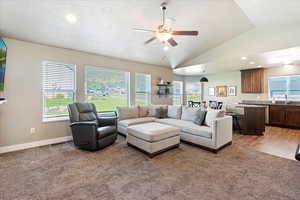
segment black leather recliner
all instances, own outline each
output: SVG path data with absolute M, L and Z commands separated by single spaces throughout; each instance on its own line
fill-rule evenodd
M 75 146 L 85 150 L 95 151 L 101 149 L 114 143 L 117 138 L 117 117 L 105 118 L 100 118 L 98 117 L 95 105 L 91 103 L 75 103 L 73 104 L 69 104 L 68 108 L 71 124 L 70 126 L 72 131 L 73 139 Z

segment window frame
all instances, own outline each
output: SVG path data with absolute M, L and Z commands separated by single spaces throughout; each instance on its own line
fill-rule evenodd
M 174 80 L 172 84 L 173 84 L 173 89 L 172 87 L 173 92 L 172 99 L 172 104 L 175 105 L 183 105 L 183 101 L 184 93 L 183 95 L 184 92 L 183 81 L 180 81 Z M 180 104 L 174 104 L 174 95 L 175 97 L 174 90 L 174 86 L 175 84 L 173 83 L 177 82 L 180 83 L 181 94 L 179 94 L 180 96 Z
M 268 97 L 270 100 L 274 97 L 271 96 L 270 84 L 270 80 L 273 78 L 286 78 L 286 89 L 285 94 L 291 97 L 291 95 L 288 95 L 290 82 L 288 79 L 291 77 L 299 77 L 299 81 L 300 79 L 300 75 L 298 74 L 294 74 L 296 75 L 292 75 L 276 76 L 272 76 L 268 77 Z M 292 97 L 291 101 L 292 100 L 299 101 L 300 99 L 300 94 L 299 97 L 295 98 Z M 285 97 L 278 97 L 277 95 L 276 99 L 281 100 L 285 99 L 283 98 Z
M 189 81 L 185 83 L 184 94 L 185 92 L 186 102 L 191 101 L 187 98 L 190 96 L 194 95 L 198 97 L 200 102 L 201 100 L 201 93 L 203 92 L 201 88 L 201 83 L 198 81 Z M 188 85 L 189 85 L 192 84 L 199 84 L 199 93 L 192 93 L 188 92 Z
M 105 70 L 118 72 L 122 72 L 126 74 L 127 76 L 127 81 L 128 83 L 126 87 L 128 93 L 127 96 L 127 106 L 130 106 L 131 104 L 131 72 L 123 70 L 106 67 L 90 65 L 86 65 L 85 67 L 84 65 L 84 96 L 85 102 L 90 102 L 88 101 L 87 100 L 87 68 L 91 67 L 94 68 Z M 100 114 L 105 112 L 106 113 L 113 113 L 117 110 L 105 111 L 98 111 L 97 109 L 97 113 Z
M 41 79 L 42 77 L 42 82 L 41 87 L 42 87 L 41 91 L 42 103 L 42 122 L 47 122 L 64 121 L 69 120 L 69 114 L 62 115 L 60 116 L 46 117 L 45 114 L 45 100 L 44 93 L 45 95 L 44 84 L 44 67 L 46 67 L 47 63 L 49 63 L 57 65 L 68 65 L 72 66 L 74 70 L 73 75 L 73 85 L 74 87 L 72 91 L 73 95 L 72 101 L 73 103 L 77 101 L 77 65 L 75 64 L 68 64 L 60 62 L 45 60 L 42 62 L 41 68 L 42 66 L 42 74 Z M 67 91 L 65 90 L 60 90 L 63 91 Z
M 147 102 L 145 105 L 148 106 L 146 105 L 151 105 L 152 100 L 151 95 L 152 97 L 151 93 L 152 95 L 152 79 L 151 74 L 143 73 L 135 72 L 135 86 L 134 90 L 135 96 L 134 102 L 136 106 L 138 105 L 137 102 L 137 78 L 136 78 L 138 74 L 143 75 L 149 76 L 149 91 L 144 94 L 147 94 L 148 95 Z

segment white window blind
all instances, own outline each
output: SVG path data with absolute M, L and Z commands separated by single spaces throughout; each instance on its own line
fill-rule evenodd
M 151 103 L 151 75 L 148 74 L 136 73 L 135 94 L 135 104 L 138 105 L 147 105 Z
M 300 77 L 299 75 L 296 75 L 292 76 L 269 77 L 269 97 L 271 98 L 275 97 L 279 99 L 284 99 L 285 97 L 285 95 L 287 95 L 289 99 L 293 99 L 298 100 L 300 99 Z
M 181 81 L 173 81 L 173 105 L 179 105 L 183 104 L 183 82 Z
M 68 116 L 67 105 L 75 101 L 76 87 L 76 66 L 72 64 L 68 64 L 56 63 L 46 61 L 42 63 L 42 82 L 43 104 L 43 118 L 54 118 Z

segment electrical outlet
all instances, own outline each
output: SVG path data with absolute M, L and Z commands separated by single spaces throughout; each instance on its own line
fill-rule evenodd
M 36 129 L 35 128 L 31 128 L 30 130 L 30 134 L 32 134 L 36 133 Z

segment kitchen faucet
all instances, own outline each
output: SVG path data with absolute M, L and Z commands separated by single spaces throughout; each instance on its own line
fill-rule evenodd
M 285 99 L 285 104 L 289 103 L 288 102 L 288 95 L 286 94 L 284 95 Z

